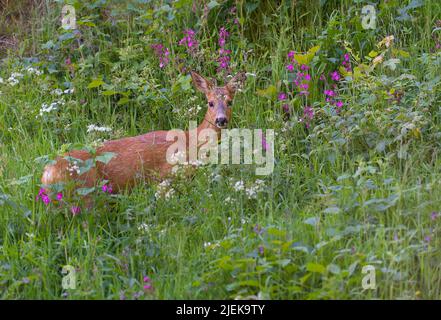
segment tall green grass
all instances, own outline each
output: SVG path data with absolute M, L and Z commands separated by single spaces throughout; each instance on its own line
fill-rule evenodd
M 59 28 L 61 2 L 43 1 L 39 8 L 41 16 L 30 15 L 30 30 L 16 36 L 21 39 L 19 50 L 6 52 L 0 66 L 0 76 L 6 82 L 12 72 L 23 72 L 23 66 L 32 62 L 46 73 L 41 76 L 25 76 L 18 85 L 0 84 L 0 297 L 4 299 L 174 299 L 255 297 L 277 299 L 437 299 L 441 298 L 439 236 L 440 178 L 438 150 L 440 89 L 438 84 L 441 58 L 433 50 L 432 30 L 441 14 L 441 5 L 434 0 L 408 11 L 414 20 L 400 22 L 398 10 L 406 6 L 399 0 L 377 5 L 377 29 L 368 31 L 360 27 L 360 10 L 368 1 L 217 1 L 205 21 L 203 4 L 183 1 L 167 1 L 65 1 L 76 5 L 78 18 L 83 24 L 80 38 L 61 40 L 57 38 L 67 32 Z M 34 200 L 39 188 L 44 156 L 52 157 L 74 143 L 91 145 L 98 139 L 110 139 L 141 134 L 152 130 L 187 127 L 190 119 L 202 120 L 207 102 L 199 93 L 181 83 L 189 80 L 175 60 L 162 70 L 150 44 L 161 43 L 170 48 L 172 58 L 182 58 L 185 65 L 210 77 L 216 77 L 217 34 L 222 25 L 228 28 L 233 71 L 244 70 L 257 76 L 249 76 L 245 88 L 235 99 L 231 127 L 276 129 L 276 169 L 265 180 L 265 189 L 253 200 L 231 187 L 241 179 L 249 186 L 255 183 L 254 169 L 246 166 L 212 166 L 200 168 L 193 179 L 175 181 L 176 195 L 168 200 L 155 198 L 156 185 L 139 184 L 132 192 L 110 197 L 98 193 L 99 205 L 73 218 L 68 208 L 49 209 Z M 285 91 L 287 51 L 304 52 L 318 43 L 326 51 L 316 63 L 313 72 L 333 65 L 325 59 L 338 57 L 344 42 L 368 65 L 366 57 L 384 36 L 395 35 L 394 47 L 408 53 L 395 72 L 377 68 L 367 79 L 345 84 L 342 96 L 346 103 L 341 115 L 325 115 L 319 106 L 309 130 L 295 120 L 302 116 L 302 100 L 292 99 L 292 118 L 287 122 L 276 96 L 257 93 L 274 85 L 277 91 Z M 41 105 L 59 99 L 49 92 L 65 83 L 70 81 L 76 90 L 56 114 L 43 119 L 38 116 Z M 386 99 L 386 76 L 395 81 L 402 74 L 415 75 L 412 84 L 395 84 L 405 92 L 403 102 L 395 104 Z M 202 55 L 192 58 L 177 44 L 186 28 L 196 29 Z M 421 132 L 421 136 L 410 134 L 379 152 L 376 145 L 412 122 Z M 77 288 L 63 291 L 61 268 L 66 265 L 77 267 Z M 363 290 L 362 284 L 364 265 L 376 266 L 377 290 Z M 89 123 L 113 127 L 111 134 L 91 134 L 86 131 Z M 101 77 L 109 87 L 87 89 L 92 80 Z M 130 92 L 129 101 L 121 101 L 124 95 L 102 95 L 105 90 Z M 323 103 L 324 99 L 317 83 L 311 102 Z M 235 26 L 228 12 L 234 4 L 241 26 Z M 143 290 L 143 278 L 147 274 L 152 280 L 153 289 Z M 187 115 L 186 110 L 198 104 L 204 108 L 196 115 Z M 76 76 L 71 75 L 64 60 L 69 57 L 73 62 Z M 401 144 L 407 144 L 407 157 L 398 157 Z M 375 95 L 375 102 L 366 102 L 369 95 Z

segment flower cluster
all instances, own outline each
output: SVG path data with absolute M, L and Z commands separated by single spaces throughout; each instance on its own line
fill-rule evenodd
M 304 106 L 303 111 L 303 115 L 299 120 L 300 122 L 304 122 L 306 127 L 309 128 L 310 126 L 310 122 L 313 120 L 314 116 L 314 110 L 312 107 L 308 106 Z
M 265 184 L 263 180 L 257 179 L 254 183 L 248 187 L 247 188 L 242 180 L 240 180 L 235 182 L 233 186 L 233 189 L 237 192 L 244 192 L 246 196 L 250 199 L 256 199 L 258 194 L 264 190 Z
M 323 73 L 320 77 L 320 80 L 324 82 L 326 87 L 331 89 L 326 89 L 322 92 L 324 93 L 326 102 L 333 106 L 334 106 L 338 109 L 335 111 L 339 112 L 344 104 L 341 100 L 337 100 L 338 96 L 338 90 L 337 92 L 338 84 L 342 78 L 342 77 L 338 70 L 334 70 L 329 74 L 330 80 L 329 84 L 325 75 Z M 345 53 L 343 56 L 343 60 L 341 64 L 342 66 L 347 72 L 351 72 L 350 57 L 349 53 Z
M 153 290 L 153 286 L 151 278 L 147 276 L 144 276 L 143 279 L 144 284 L 143 289 L 146 291 L 151 291 Z
M 43 103 L 40 109 L 39 114 L 41 117 L 46 113 L 51 113 L 52 111 L 56 111 L 61 104 L 61 106 L 65 105 L 65 103 L 64 99 L 60 99 L 62 100 L 55 101 L 49 104 L 45 103 Z
M 73 94 L 74 90 L 73 88 L 64 90 L 57 88 L 51 91 L 52 96 L 53 95 L 62 96 L 64 94 Z
M 55 199 L 51 200 L 51 199 L 47 190 L 43 188 L 40 188 L 36 197 L 37 202 L 41 200 L 47 207 L 51 202 L 58 203 L 56 202 L 61 202 L 63 199 L 63 195 L 60 191 L 55 195 Z M 78 206 L 71 206 L 70 210 L 73 216 L 77 215 L 81 212 L 81 208 Z
M 223 72 L 228 72 L 230 71 L 230 67 L 229 65 L 231 58 L 230 59 L 231 50 L 229 50 L 225 49 L 226 43 L 227 40 L 230 35 L 227 30 L 223 27 L 222 27 L 219 32 L 219 38 L 218 43 L 220 48 L 219 51 L 219 56 L 217 60 L 218 64 L 219 64 L 217 70 L 218 73 Z
M 44 73 L 40 70 L 33 67 L 27 67 L 26 70 L 29 74 L 34 74 L 38 76 L 43 74 Z
M 110 195 L 113 191 L 113 189 L 111 185 L 109 184 L 105 184 L 102 187 L 102 191 L 105 193 L 109 193 Z
M 310 72 L 310 66 L 303 64 L 299 64 L 295 58 L 296 53 L 293 51 L 289 51 L 288 56 L 289 63 L 285 66 L 288 71 L 295 74 L 293 82 L 295 86 L 297 93 L 300 97 L 308 97 L 310 94 L 310 83 L 312 79 Z M 309 128 L 310 122 L 314 116 L 314 110 L 309 106 L 304 106 L 303 112 L 303 116 L 299 120 L 300 122 L 304 122 L 306 127 Z M 290 109 L 289 104 L 283 102 L 282 108 L 284 113 L 288 118 L 290 115 Z M 279 101 L 285 101 L 287 98 L 287 94 L 282 92 L 278 96 Z
M 194 56 L 196 55 L 198 48 L 198 42 L 196 39 L 195 35 L 195 31 L 191 29 L 188 29 L 183 32 L 184 33 L 184 37 L 180 40 L 178 44 L 182 46 L 186 47 L 188 53 Z
M 87 127 L 87 133 L 96 132 L 111 132 L 112 130 L 112 128 L 108 127 L 100 127 L 93 124 L 92 124 Z
M 19 83 L 19 79 L 21 79 L 23 78 L 23 74 L 16 72 L 15 72 L 11 74 L 7 81 L 9 81 L 8 82 L 10 86 L 14 86 L 18 84 Z
M 154 44 L 150 46 L 154 51 L 159 60 L 159 66 L 160 68 L 164 68 L 169 62 L 170 49 L 166 48 L 161 44 Z
M 175 191 L 171 185 L 171 180 L 169 179 L 167 179 L 163 181 L 158 185 L 157 190 L 155 194 L 155 198 L 158 199 L 163 198 L 166 200 L 167 200 L 173 197 L 175 193 Z
M 36 200 L 37 202 L 41 199 L 44 204 L 48 206 L 51 201 L 51 200 L 48 194 L 46 189 L 42 188 L 40 188 L 36 197 Z
M 347 72 L 351 72 L 350 57 L 349 53 L 345 53 L 343 57 L 343 60 L 342 65 L 345 69 Z

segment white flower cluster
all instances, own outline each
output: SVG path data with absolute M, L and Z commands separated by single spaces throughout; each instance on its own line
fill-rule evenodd
M 71 94 L 75 91 L 74 90 L 73 88 L 64 90 L 64 91 L 61 89 L 58 88 L 53 90 L 52 89 L 51 94 L 60 96 L 64 94 Z
M 171 186 L 171 181 L 170 179 L 166 179 L 159 184 L 157 190 L 155 194 L 155 197 L 156 199 L 163 198 L 166 200 L 167 200 L 173 197 L 175 193 L 175 191 Z
M 69 175 L 72 176 L 75 172 L 78 176 L 80 173 L 80 169 L 78 165 L 78 162 L 76 161 L 71 162 L 73 163 L 69 163 L 67 170 L 69 171 Z
M 52 104 L 43 103 L 40 109 L 39 115 L 42 116 L 46 113 L 49 113 L 53 111 L 58 110 L 58 107 L 61 106 L 65 105 L 65 101 L 63 100 L 59 100 L 51 103 Z
M 37 75 L 38 76 L 44 73 L 38 69 L 37 69 L 33 67 L 27 67 L 26 70 L 28 73 Z
M 204 242 L 204 248 L 216 249 L 214 248 L 219 247 L 220 247 L 220 241 L 217 241 L 213 243 L 209 242 Z
M 254 184 L 248 187 L 247 188 L 242 180 L 237 181 L 233 186 L 233 189 L 237 192 L 239 192 L 244 191 L 246 195 L 249 199 L 253 199 L 257 198 L 258 193 L 264 190 L 265 184 L 263 180 L 257 179 Z
M 13 72 L 10 76 L 6 81 L 10 86 L 16 86 L 24 76 L 22 73 L 17 72 Z M 28 67 L 25 69 L 29 74 L 33 75 L 34 74 L 38 76 L 42 74 L 43 74 L 43 72 L 33 67 Z M 5 82 L 5 80 L 4 79 L 0 77 L 0 84 L 4 84 Z
M 100 127 L 93 124 L 92 124 L 87 127 L 87 133 L 94 132 L 111 132 L 112 130 L 112 128 L 108 127 Z
M 189 166 L 197 167 L 207 164 L 203 161 L 198 159 L 193 161 L 186 161 L 186 152 L 184 151 L 179 151 L 171 155 L 169 160 L 171 164 L 175 164 L 172 169 L 172 173 L 176 174 L 177 173 L 182 169 L 183 169 Z
M 9 85 L 14 86 L 18 84 L 19 83 L 19 79 L 21 79 L 23 78 L 23 74 L 16 72 L 15 72 L 11 74 L 7 81 L 8 81 Z
M 194 116 L 198 115 L 198 114 L 202 108 L 200 105 L 195 105 L 197 106 L 191 107 L 187 110 L 187 115 L 190 116 Z
M 142 233 L 146 233 L 149 232 L 150 228 L 149 225 L 146 224 L 146 223 L 142 223 L 138 226 L 138 230 L 142 232 Z

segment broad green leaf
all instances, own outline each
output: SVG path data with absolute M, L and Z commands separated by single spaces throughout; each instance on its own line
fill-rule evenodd
M 90 89 L 98 87 L 106 83 L 101 79 L 96 79 L 92 80 L 88 85 L 89 90 Z
M 329 264 L 327 267 L 328 271 L 331 272 L 331 273 L 336 275 L 341 273 L 341 269 L 338 265 L 334 264 Z
M 207 6 L 209 9 L 213 9 L 215 7 L 219 6 L 219 3 L 217 1 L 213 0 L 211 1 L 207 4 Z
M 275 97 L 277 93 L 277 89 L 274 85 L 270 85 L 265 89 L 259 89 L 258 88 L 257 93 L 259 96 L 263 96 L 269 98 Z
M 105 152 L 95 157 L 96 161 L 99 161 L 105 164 L 108 164 L 112 158 L 116 156 L 116 153 L 110 152 Z
M 90 187 L 92 188 L 81 188 L 77 189 L 77 193 L 81 196 L 85 196 L 93 192 L 94 190 L 95 192 L 95 187 Z
M 303 54 L 296 54 L 294 55 L 294 59 L 301 65 L 308 65 L 312 60 L 317 52 L 319 51 L 320 47 L 321 46 L 314 46 L 307 51 L 307 53 Z
M 326 269 L 323 265 L 316 263 L 308 263 L 306 266 L 306 270 L 310 272 L 316 273 L 320 273 L 323 274 L 326 270 Z
M 112 90 L 105 90 L 107 91 L 103 91 L 101 94 L 105 96 L 108 96 L 118 94 L 119 92 Z

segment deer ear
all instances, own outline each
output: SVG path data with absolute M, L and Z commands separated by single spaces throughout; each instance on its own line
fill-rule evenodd
M 194 85 L 198 90 L 204 93 L 206 93 L 213 88 L 213 84 L 208 80 L 204 78 L 204 77 L 193 71 L 191 71 L 191 74 Z
M 239 89 L 242 88 L 246 80 L 246 76 L 245 72 L 241 71 L 242 72 L 238 72 L 226 85 L 228 89 L 229 90 L 234 93 Z

